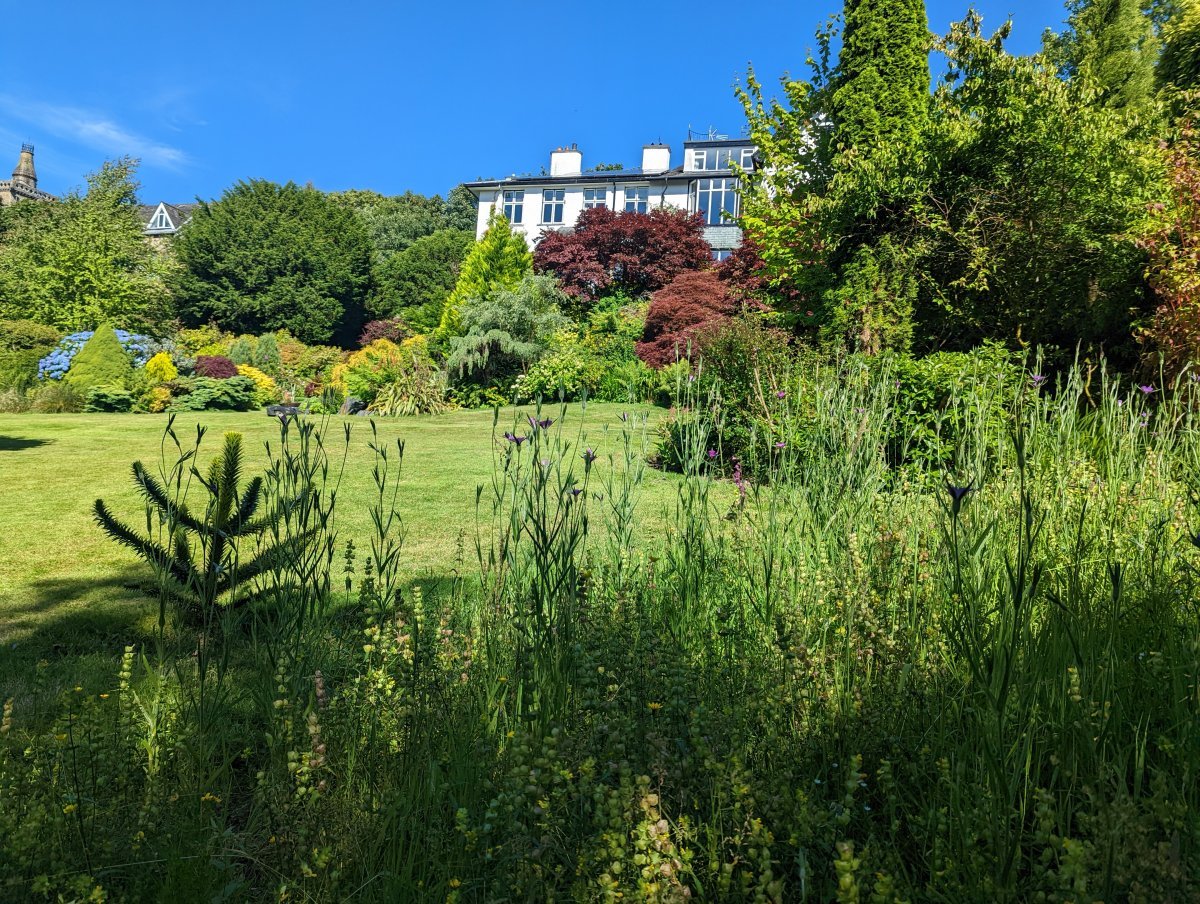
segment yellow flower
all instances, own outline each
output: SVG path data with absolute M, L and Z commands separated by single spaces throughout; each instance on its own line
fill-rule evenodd
M 108 699 L 110 695 L 107 693 L 103 693 L 99 695 L 100 699 Z
M 201 799 L 202 802 L 221 803 L 221 798 L 215 795 L 210 792 L 206 792 L 204 796 Z
M 647 704 L 648 709 L 652 712 L 656 712 L 662 708 L 663 704 L 658 702 L 651 702 Z
M 76 804 L 72 803 L 67 805 L 63 807 L 63 813 L 68 815 L 74 812 L 77 808 Z
M 458 878 L 452 878 L 448 883 L 450 887 L 456 889 L 460 887 L 462 883 Z

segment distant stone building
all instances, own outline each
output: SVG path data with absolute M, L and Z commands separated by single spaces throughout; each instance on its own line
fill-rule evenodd
M 19 160 L 10 180 L 0 180 L 0 207 L 14 204 L 21 200 L 50 201 L 57 200 L 54 196 L 37 188 L 38 181 L 34 164 L 34 146 L 27 143 L 22 145 Z

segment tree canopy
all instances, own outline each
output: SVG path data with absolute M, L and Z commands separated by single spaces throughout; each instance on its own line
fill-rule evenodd
M 474 243 L 474 232 L 457 229 L 444 229 L 420 238 L 406 248 L 390 257 L 376 268 L 376 293 L 372 302 L 372 314 L 378 317 L 399 317 L 419 332 L 428 332 L 437 327 L 445 301 L 455 287 L 462 264 Z
M 170 261 L 145 241 L 137 207 L 136 159 L 123 158 L 106 162 L 99 171 L 89 174 L 87 194 L 72 192 L 60 203 L 25 201 L 0 210 L 0 318 L 26 318 L 67 331 L 91 329 L 108 320 L 126 328 L 147 329 L 164 322 L 171 314 L 165 279 L 170 273 Z
M 351 344 L 358 335 L 371 283 L 371 244 L 367 232 L 353 212 L 314 188 L 254 180 L 235 184 L 215 202 L 201 204 L 175 242 L 181 270 L 174 284 L 178 311 L 183 321 L 194 326 L 211 322 L 234 333 L 264 333 L 283 329 L 305 342 Z

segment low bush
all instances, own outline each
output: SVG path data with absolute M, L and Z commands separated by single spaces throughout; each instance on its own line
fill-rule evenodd
M 253 380 L 244 376 L 234 376 L 227 378 L 212 378 L 198 377 L 185 381 L 177 381 L 174 387 L 174 397 L 168 407 L 170 411 L 229 410 L 234 411 L 249 411 L 259 407 L 257 400 L 257 388 Z
M 224 379 L 238 376 L 238 366 L 228 357 L 217 355 L 198 355 L 195 362 L 195 376 L 216 379 Z
M 38 377 L 44 379 L 63 379 L 72 365 L 75 355 L 93 338 L 95 331 L 82 331 L 67 335 L 38 362 Z M 112 330 L 121 346 L 127 354 L 133 367 L 142 367 L 151 356 L 155 341 L 149 337 L 119 329 Z
M 250 379 L 254 382 L 256 389 L 256 401 L 262 407 L 278 401 L 280 397 L 279 389 L 275 381 L 262 371 L 255 367 L 247 365 L 237 365 L 237 371 L 239 375 Z
M 135 402 L 135 397 L 130 391 L 120 386 L 101 386 L 90 389 L 87 393 L 83 410 L 87 412 L 128 412 L 133 409 Z
M 46 381 L 40 383 L 29 391 L 29 410 L 38 413 L 74 413 L 82 411 L 85 403 L 83 395 L 70 384 L 64 381 Z
M 398 343 L 412 336 L 413 332 L 403 319 L 397 317 L 370 321 L 364 327 L 358 341 L 360 347 L 364 347 L 379 339 L 386 339 L 394 343 Z
M 153 383 L 158 384 L 168 383 L 174 380 L 179 376 L 179 372 L 168 353 L 164 352 L 158 352 L 148 360 L 144 368 L 147 376 Z

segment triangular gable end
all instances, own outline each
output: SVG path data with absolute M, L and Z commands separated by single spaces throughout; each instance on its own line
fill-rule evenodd
M 175 226 L 166 208 L 165 203 L 160 202 L 148 224 L 146 229 L 153 230 L 173 230 Z

